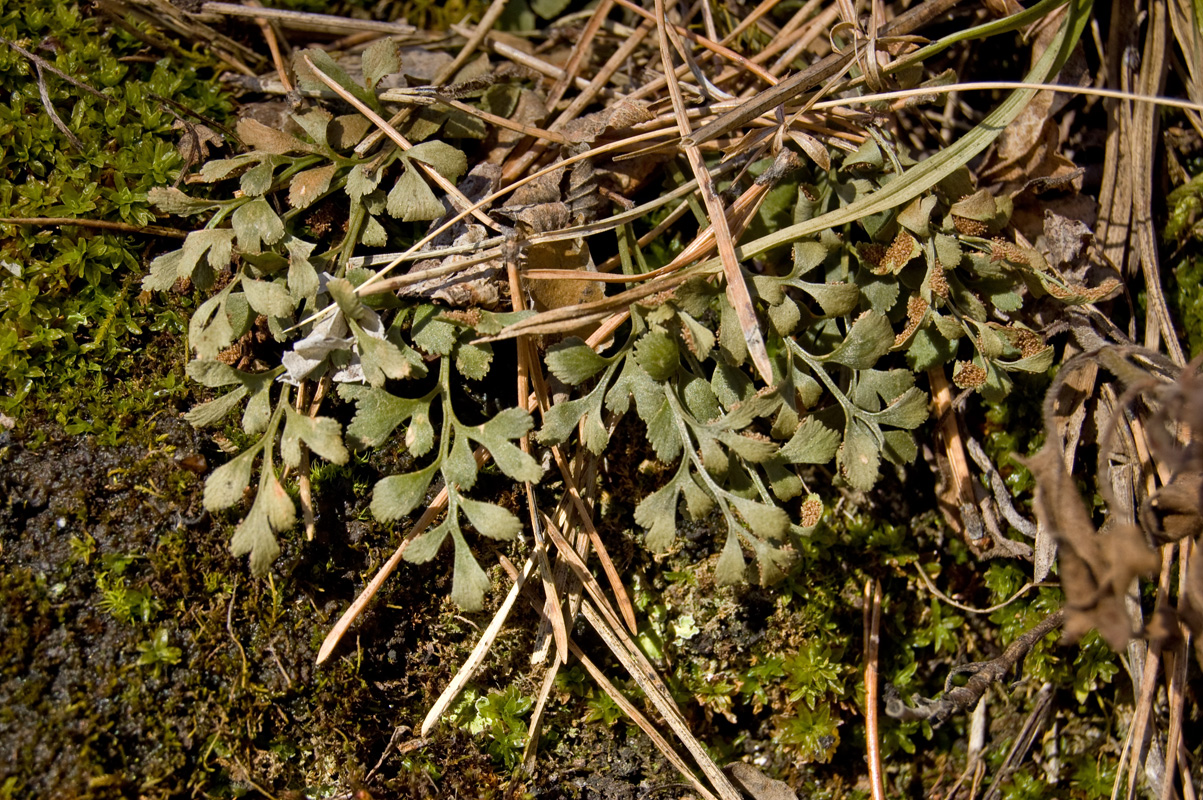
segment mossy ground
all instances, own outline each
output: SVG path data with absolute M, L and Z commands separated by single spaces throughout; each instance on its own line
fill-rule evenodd
M 314 542 L 293 531 L 270 579 L 255 580 L 228 550 L 234 515 L 212 518 L 201 511 L 198 455 L 214 466 L 226 457 L 178 419 L 196 399 L 183 377 L 183 325 L 196 300 L 185 293 L 145 302 L 132 291 L 158 245 L 143 238 L 25 227 L 6 229 L 1 258 L 23 263 L 20 277 L 3 272 L 0 360 L 7 409 L 18 425 L 0 441 L 0 797 L 337 796 L 364 786 L 376 797 L 673 797 L 687 794 L 677 775 L 577 668 L 564 671 L 544 728 L 539 769 L 532 777 L 512 771 L 524 717 L 521 700 L 535 694 L 541 673 L 528 664 L 535 617 L 520 607 L 471 689 L 481 701 L 418 745 L 413 730 L 469 651 L 492 608 L 466 618 L 448 600 L 446 564 L 408 565 L 382 592 L 328 665 L 314 666 L 317 648 L 328 627 L 392 551 L 400 528 L 378 524 L 366 511 L 367 488 L 393 467 L 386 453 L 317 475 L 318 527 Z M 653 559 L 632 534 L 632 501 L 655 483 L 638 470 L 651 453 L 620 432 L 609 468 L 610 497 L 603 531 L 639 605 L 643 647 L 659 666 L 693 728 L 720 761 L 746 757 L 815 797 L 865 797 L 860 654 L 862 587 L 871 576 L 885 583 L 882 676 L 903 696 L 938 692 L 951 663 L 987 659 L 1060 602 L 1057 591 L 1046 588 L 982 619 L 934 601 L 914 575 L 923 564 L 942 588 L 979 607 L 1007 598 L 1025 582 L 1021 568 L 1001 561 L 982 570 L 928 509 L 934 506 L 922 472 L 886 483 L 865 512 L 839 506 L 798 546 L 803 555 L 779 589 L 715 588 L 708 559 L 721 548 L 722 532 L 702 522 L 683 532 L 679 549 Z M 11 53 L 0 69 L 21 87 L 0 120 L 17 144 L 0 163 L 0 215 L 77 214 L 141 220 L 148 186 L 169 183 L 179 165 L 168 115 L 136 107 L 137 123 L 81 103 L 69 121 L 90 151 L 74 154 L 44 115 L 27 65 Z M 1097 639 L 1066 649 L 1048 639 L 1028 658 L 1021 682 L 997 689 L 991 728 L 998 752 L 1014 737 L 1041 683 L 1055 686 L 1057 723 L 1039 762 L 1060 781 L 1059 798 L 1109 795 L 1131 699 L 1129 683 Z M 74 7 L 29 3 L 0 15 L 5 37 L 36 44 L 52 27 L 61 40 L 61 68 L 187 98 L 219 117 L 231 108 L 214 84 L 212 65 L 140 62 L 141 43 L 84 18 Z M 965 764 L 966 721 L 937 730 L 884 720 L 883 747 L 895 794 L 910 796 L 953 781 Z M 1014 426 L 1037 429 L 1031 409 L 1018 399 L 975 423 L 994 455 L 1029 444 Z M 1178 268 L 1179 303 L 1193 347 L 1198 340 L 1197 262 L 1187 250 Z M 1041 776 L 1020 772 L 1002 792 L 1011 800 L 1054 796 Z M 123 137 L 149 146 L 139 172 L 109 142 Z M 579 640 L 621 685 L 628 686 L 587 632 Z M 1030 476 L 1017 467 L 1004 470 L 1015 491 L 1030 491 Z M 490 603 L 498 603 L 505 579 L 495 568 Z M 51 78 L 55 103 L 76 100 Z M 367 778 L 400 728 L 395 745 L 371 779 Z

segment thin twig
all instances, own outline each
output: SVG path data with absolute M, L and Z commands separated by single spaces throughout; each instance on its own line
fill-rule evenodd
M 49 227 L 60 226 L 73 226 L 125 233 L 133 233 L 182 239 L 187 237 L 188 233 L 174 228 L 152 225 L 139 226 L 121 222 L 65 217 L 0 217 L 0 224 L 32 225 Z

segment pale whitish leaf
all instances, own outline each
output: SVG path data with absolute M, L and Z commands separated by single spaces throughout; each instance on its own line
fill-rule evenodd
M 277 479 L 269 460 L 264 466 L 257 495 L 251 511 L 236 530 L 231 542 L 231 553 L 236 557 L 250 552 L 250 564 L 253 575 L 260 576 L 266 574 L 271 564 L 279 554 L 279 547 L 275 535 L 291 528 L 296 522 L 295 505 Z
M 492 346 L 487 343 L 478 344 L 462 343 L 455 350 L 455 365 L 458 372 L 463 376 L 472 380 L 481 380 L 487 375 L 493 358 Z
M 720 446 L 716 438 L 702 431 L 698 431 L 698 444 L 704 467 L 708 473 L 718 480 L 722 480 L 727 474 L 730 468 L 730 458 L 727 450 Z
M 703 278 L 697 277 L 688 280 L 676 288 L 673 294 L 674 304 L 683 311 L 696 319 L 705 315 L 711 307 L 714 299 L 722 290 Z
M 882 453 L 890 462 L 899 465 L 912 463 L 918 455 L 918 449 L 913 434 L 902 430 L 888 430 L 883 432 L 884 443 Z
M 715 395 L 723 406 L 729 408 L 751 397 L 755 390 L 751 382 L 742 371 L 720 360 L 716 365 L 714 372 L 711 377 L 711 385 Z
M 762 463 L 777 454 L 778 447 L 770 441 L 755 438 L 730 431 L 723 431 L 718 438 L 733 452 L 745 461 L 753 463 Z
M 928 419 L 927 397 L 926 393 L 914 387 L 908 390 L 884 410 L 870 415 L 878 424 L 911 430 L 916 428 Z
M 294 303 L 300 303 L 303 299 L 315 297 L 320 285 L 317 271 L 310 258 L 315 245 L 288 235 L 284 242 L 289 259 L 289 268 L 287 278 L 287 283 L 290 295 Z
M 800 495 L 804 488 L 802 481 L 793 471 L 785 467 L 782 459 L 776 458 L 768 461 L 762 465 L 774 496 L 780 501 L 787 501 Z
M 415 310 L 414 320 L 411 328 L 414 344 L 431 355 L 445 356 L 451 352 L 457 338 L 457 330 L 454 324 L 438 318 L 440 310 L 437 306 L 425 305 Z
M 172 288 L 180 276 L 181 269 L 185 264 L 185 255 L 183 249 L 178 249 L 159 255 L 150 262 L 150 271 L 142 280 L 141 287 L 143 291 L 166 291 Z M 190 273 L 196 261 L 186 267 L 186 271 Z
M 248 373 L 241 372 L 222 362 L 214 360 L 202 360 L 198 359 L 189 362 L 186 367 L 186 373 L 188 377 L 207 387 L 212 388 L 237 384 L 252 376 Z
M 372 335 L 353 321 L 347 321 L 355 335 L 365 379 L 373 386 L 382 387 L 387 379 L 406 379 L 414 373 L 414 366 L 401 350 L 389 340 Z
M 383 78 L 401 71 L 401 61 L 398 51 L 398 44 L 388 37 L 382 37 L 367 47 L 362 55 L 361 62 L 362 72 L 368 89 L 375 89 L 376 85 Z
M 453 484 L 465 490 L 471 489 L 475 482 L 477 475 L 477 468 L 468 437 L 462 434 L 462 429 L 457 429 L 457 434 L 450 450 L 442 465 L 443 473 L 448 483 Z
M 291 316 L 293 309 L 293 301 L 285 285 L 274 281 L 266 281 L 244 278 L 242 286 L 248 301 L 252 308 L 257 312 L 268 316 L 281 317 Z
M 210 200 L 192 198 L 177 188 L 156 186 L 149 189 L 147 198 L 152 207 L 165 214 L 181 216 L 190 216 L 200 214 L 218 208 L 220 204 Z
M 376 448 L 381 446 L 398 425 L 411 417 L 418 409 L 426 407 L 425 401 L 397 397 L 381 389 L 352 384 L 341 384 L 337 392 L 342 399 L 356 402 L 355 414 L 345 433 L 355 447 Z
M 680 357 L 675 340 L 663 331 L 651 330 L 642 336 L 636 344 L 635 355 L 638 362 L 647 374 L 655 381 L 666 381 L 676 373 L 680 365 Z
M 822 243 L 815 241 L 803 241 L 794 243 L 793 249 L 794 261 L 794 277 L 801 276 L 823 263 L 827 259 L 828 249 Z
M 720 310 L 720 323 L 718 339 L 719 345 L 729 363 L 734 366 L 741 365 L 747 357 L 747 342 L 738 316 L 733 308 L 724 296 L 719 300 Z
M 206 300 L 194 313 L 189 322 L 189 342 L 201 359 L 215 359 L 220 351 L 233 342 L 233 330 L 226 312 L 225 305 L 229 296 L 229 287 L 224 291 Z
M 522 408 L 512 407 L 503 410 L 479 428 L 482 441 L 497 439 L 517 439 L 529 432 L 533 426 L 533 419 L 529 413 Z
M 589 408 L 589 398 L 579 398 L 572 400 L 564 400 L 557 403 L 550 408 L 544 417 L 544 424 L 537 436 L 539 442 L 545 444 L 558 444 L 567 440 L 576 429 L 579 421 Z
M 258 435 L 266 430 L 271 418 L 270 388 L 272 380 L 268 377 L 260 381 L 259 387 L 250 386 L 252 393 L 244 412 L 241 424 L 244 432 L 250 435 Z
M 780 456 L 790 463 L 826 464 L 834 457 L 839 446 L 840 436 L 838 432 L 826 426 L 814 417 L 806 417 L 790 440 L 781 448 Z
M 1019 310 L 1023 305 L 1023 301 L 1020 295 L 1009 288 L 990 294 L 990 302 L 998 311 L 1011 312 Z
M 472 526 L 480 533 L 494 539 L 506 541 L 514 540 L 522 531 L 522 523 L 512 512 L 495 504 L 477 501 L 461 497 L 458 505 L 464 512 Z
M 434 220 L 444 215 L 446 209 L 414 167 L 406 167 L 387 197 L 387 209 L 389 214 L 406 222 Z
M 239 120 L 236 126 L 236 132 L 240 140 L 245 144 L 261 152 L 276 155 L 282 155 L 294 152 L 304 152 L 309 153 L 316 152 L 314 147 L 292 135 L 263 124 L 252 118 L 247 117 Z
M 275 158 L 266 158 L 262 162 L 243 173 L 240 179 L 240 189 L 245 196 L 258 197 L 264 195 L 271 187 L 276 162 Z
M 578 385 L 606 367 L 608 362 L 578 337 L 571 337 L 550 347 L 546 355 L 546 366 L 560 380 L 569 385 Z
M 203 229 L 189 233 L 184 246 L 185 252 L 193 252 L 192 248 L 195 247 L 196 258 L 199 262 L 201 254 L 207 254 L 207 263 L 213 270 L 220 270 L 229 266 L 231 260 L 234 236 L 234 231 L 230 229 Z
M 872 310 L 881 314 L 887 314 L 893 309 L 900 295 L 900 287 L 896 276 L 891 275 L 877 276 L 863 269 L 858 272 L 857 282 L 863 298 L 867 301 Z
M 327 281 L 326 290 L 334 300 L 347 319 L 358 321 L 365 319 L 370 312 L 356 293 L 351 283 L 343 278 L 337 278 Z
M 908 366 L 915 371 L 923 371 L 946 363 L 952 359 L 955 353 L 955 349 L 948 340 L 935 331 L 929 328 L 919 329 L 914 337 L 906 354 Z
M 216 424 L 229 414 L 241 401 L 247 395 L 247 389 L 244 385 L 218 398 L 195 407 L 185 414 L 184 419 L 194 427 L 201 428 Z
M 624 358 L 622 372 L 606 396 L 606 408 L 619 415 L 626 413 L 629 407 L 631 396 L 635 397 L 636 405 L 641 417 L 650 416 L 663 398 L 663 388 L 649 377 L 633 358 Z
M 337 165 L 333 164 L 322 166 L 300 172 L 293 177 L 289 185 L 288 204 L 294 208 L 299 209 L 306 208 L 329 189 L 332 180 L 337 170 Z
M 646 427 L 648 440 L 652 445 L 659 460 L 666 463 L 672 463 L 680 456 L 682 444 L 677 424 L 677 418 L 666 398 L 650 419 L 646 420 Z
M 859 407 L 871 412 L 879 411 L 882 407 L 882 400 L 887 405 L 891 403 L 914 385 L 914 375 L 909 370 L 895 369 L 893 370 L 863 370 L 857 373 L 855 391 L 848 395 Z
M 788 336 L 796 329 L 801 319 L 801 313 L 796 303 L 791 298 L 786 298 L 779 304 L 769 307 L 768 315 L 775 330 L 780 336 Z
M 254 315 L 243 292 L 234 292 L 229 295 L 226 305 L 226 310 L 235 339 L 244 334 L 249 330 L 254 320 Z
M 142 289 L 152 291 L 164 291 L 170 289 L 178 279 L 192 277 L 201 258 L 207 253 L 209 266 L 213 269 L 223 269 L 230 263 L 234 232 L 229 229 L 202 229 L 189 233 L 181 249 L 161 255 L 152 261 L 150 274 L 143 280 Z
M 259 450 L 259 447 L 253 447 L 214 470 L 206 480 L 203 504 L 208 511 L 222 510 L 240 502 L 249 484 L 253 461 Z
M 351 169 L 347 176 L 345 190 L 354 203 L 361 203 L 364 197 L 375 190 L 381 178 L 381 169 L 368 171 L 365 165 L 357 165 Z
M 760 585 L 769 586 L 778 582 L 784 578 L 785 573 L 793 559 L 792 551 L 771 546 L 762 541 L 753 539 L 752 544 L 756 557 L 760 575 Z
M 773 414 L 781 404 L 780 396 L 775 389 L 754 394 L 734 404 L 729 413 L 722 419 L 722 428 L 731 431 L 741 430 L 751 424 L 755 419 Z
M 294 410 L 291 405 L 285 404 L 286 422 L 281 441 L 281 455 L 285 463 L 294 468 L 300 465 L 301 457 L 300 442 L 304 441 L 314 453 L 335 464 L 345 464 L 350 456 L 342 441 L 341 427 L 336 420 L 326 417 L 311 418 Z
M 776 305 L 783 301 L 785 297 L 782 278 L 770 275 L 753 275 L 750 282 L 760 300 L 769 305 Z
M 731 530 L 728 534 L 723 550 L 715 566 L 715 582 L 721 586 L 734 585 L 743 582 L 746 565 L 737 532 Z
M 542 478 L 543 470 L 535 459 L 517 446 L 503 440 L 481 440 L 491 453 L 495 463 L 508 477 L 518 481 L 536 483 Z
M 657 553 L 666 551 L 671 545 L 676 535 L 676 516 L 681 474 L 679 473 L 671 482 L 643 499 L 637 506 L 634 513 L 635 522 L 646 530 L 646 541 L 648 548 Z
M 838 283 L 824 284 L 800 282 L 794 284 L 813 297 L 818 303 L 824 314 L 828 316 L 842 316 L 850 313 L 856 308 L 860 298 L 860 289 L 856 284 L 848 283 Z
M 699 520 L 706 516 L 713 509 L 715 502 L 708 492 L 703 489 L 691 475 L 681 482 L 681 491 L 686 503 L 688 511 L 692 519 Z
M 854 323 L 843 342 L 825 359 L 856 369 L 869 369 L 893 346 L 895 335 L 888 319 L 884 315 L 871 310 L 860 316 Z
M 609 443 L 609 433 L 602 421 L 601 412 L 600 395 L 596 406 L 588 411 L 584 417 L 581 441 L 589 451 L 595 455 L 600 455 Z
M 415 456 L 422 456 L 432 449 L 434 442 L 434 430 L 429 415 L 429 406 L 424 406 L 415 412 L 407 429 L 404 440 L 405 447 Z
M 302 111 L 291 114 L 292 118 L 314 142 L 320 145 L 327 143 L 327 129 L 332 117 L 331 113 L 317 106 L 313 106 Z
M 212 183 L 224 179 L 245 166 L 259 162 L 264 157 L 264 153 L 251 153 L 237 156 L 227 159 L 218 159 L 207 162 L 202 166 L 198 173 L 201 182 Z
M 452 581 L 451 600 L 466 612 L 475 612 L 481 610 L 486 592 L 492 587 L 487 575 L 479 565 L 458 528 L 453 528 L 452 533 L 455 549 L 454 573 Z
M 928 195 L 912 201 L 899 213 L 897 219 L 899 224 L 919 237 L 925 239 L 930 236 L 930 221 L 931 215 L 938 201 L 936 195 Z
M 938 264 L 934 268 L 942 268 L 947 270 L 956 268 L 960 263 L 963 251 L 957 238 L 946 234 L 937 233 L 934 239 L 935 251 Z
M 363 228 L 360 239 L 362 244 L 369 247 L 383 247 L 387 245 L 388 241 L 387 233 L 378 219 L 374 216 L 368 215 L 367 219 Z
M 336 116 L 329 126 L 328 133 L 330 143 L 335 149 L 346 150 L 356 147 L 372 127 L 372 122 L 360 113 Z
M 682 396 L 686 407 L 695 418 L 702 422 L 709 422 L 718 418 L 722 415 L 722 410 L 710 384 L 700 378 L 690 375 L 686 380 L 682 388 Z
M 704 361 L 709 358 L 711 352 L 716 342 L 716 337 L 711 331 L 687 313 L 681 312 L 678 317 L 682 325 L 683 339 L 695 357 L 700 361 Z
M 1052 365 L 1054 352 L 1051 345 L 1029 356 L 1013 361 L 996 361 L 997 366 L 1004 370 L 1034 373 L 1045 373 Z
M 853 488 L 862 491 L 869 491 L 876 482 L 879 474 L 880 454 L 878 445 L 871 432 L 862 422 L 852 419 L 847 426 L 844 441 L 839 451 L 839 463 L 842 472 Z
M 465 154 L 457 148 L 438 140 L 430 140 L 416 145 L 404 154 L 406 158 L 424 163 L 433 168 L 441 175 L 454 184 L 467 170 L 467 160 Z
M 932 318 L 937 334 L 947 340 L 954 341 L 967 334 L 961 322 L 951 316 L 946 316 L 933 313 Z
M 777 541 L 783 538 L 789 526 L 789 518 L 785 510 L 777 506 L 766 504 L 732 495 L 728 499 L 746 523 L 750 531 L 760 538 L 772 541 Z
M 388 476 L 377 482 L 373 490 L 371 509 L 373 516 L 381 522 L 389 522 L 403 518 L 424 502 L 428 489 L 437 470 L 437 463 L 416 472 Z
M 953 274 L 949 273 L 946 277 L 953 299 L 962 312 L 964 316 L 981 323 L 985 322 L 987 318 L 987 312 L 984 305 L 976 294 L 965 287 Z
M 232 213 L 231 223 L 241 250 L 253 254 L 261 252 L 263 244 L 272 245 L 279 241 L 285 233 L 283 223 L 264 198 L 258 198 L 242 205 Z
M 403 555 L 403 559 L 411 563 L 420 564 L 428 562 L 435 556 L 442 545 L 451 529 L 451 521 L 449 517 L 435 528 L 415 538 L 407 547 Z

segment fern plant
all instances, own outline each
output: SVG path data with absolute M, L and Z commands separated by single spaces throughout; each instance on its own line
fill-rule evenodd
M 491 371 L 491 339 L 509 337 L 528 312 L 451 311 L 419 296 L 362 291 L 380 273 L 351 260 L 357 246 L 383 246 L 395 224 L 437 219 L 451 207 L 430 184 L 449 186 L 468 171 L 466 154 L 443 139 L 485 132 L 463 109 L 413 108 L 401 128 L 413 146 L 367 155 L 368 114 L 388 113 L 377 91 L 379 80 L 400 68 L 394 44 L 382 40 L 363 52 L 360 82 L 323 51 L 301 51 L 294 60 L 301 89 L 320 102 L 333 86 L 365 114 L 334 115 L 319 103 L 292 113 L 283 130 L 245 119 L 236 126 L 247 152 L 205 163 L 195 180 L 239 186 L 229 200 L 197 200 L 176 189 L 157 189 L 150 198 L 162 212 L 211 216 L 179 249 L 156 258 L 143 288 L 162 291 L 184 278 L 216 291 L 191 318 L 189 375 L 206 386 L 229 391 L 188 414 L 197 426 L 215 425 L 239 408 L 251 445 L 208 478 L 204 503 L 213 511 L 240 504 L 259 463 L 257 491 L 232 543 L 261 575 L 279 552 L 276 536 L 295 524 L 296 508 L 276 473 L 277 455 L 290 469 L 301 466 L 304 447 L 337 464 L 354 448 L 406 447 L 419 465 L 409 473 L 386 476 L 373 487 L 372 512 L 382 522 L 400 521 L 418 507 L 437 479 L 448 491 L 446 519 L 411 542 L 404 556 L 414 563 L 431 559 L 449 538 L 454 548 L 453 598 L 466 609 L 480 608 L 488 583 L 461 525 L 498 540 L 514 540 L 523 526 L 501 506 L 471 497 L 480 458 L 489 457 L 510 480 L 536 484 L 543 469 L 517 442 L 535 428 L 531 415 L 510 407 L 475 425 L 461 419 L 450 400 L 457 380 L 483 380 Z M 671 548 L 683 513 L 696 521 L 713 515 L 728 531 L 715 571 L 718 582 L 776 581 L 823 510 L 823 498 L 804 481 L 809 469 L 834 462 L 840 478 L 853 489 L 868 490 L 878 481 L 883 463 L 906 464 L 918 455 L 914 433 L 928 417 L 928 396 L 915 376 L 955 361 L 954 382 L 996 400 L 1011 390 L 1010 373 L 1047 371 L 1053 349 L 1016 319 L 1028 294 L 1084 303 L 1114 290 L 1110 283 L 1091 290 L 1065 279 L 1036 252 L 998 238 L 1010 214 L 1009 201 L 978 190 L 962 166 L 906 204 L 791 243 L 788 258 L 763 258 L 750 278 L 773 369 L 773 385 L 757 388 L 749 370 L 747 341 L 725 292 L 701 271 L 629 306 L 630 321 L 604 350 L 572 337 L 550 344 L 544 364 L 570 392 L 548 410 L 536 438 L 544 446 L 576 441 L 593 454 L 605 453 L 614 419 L 634 410 L 668 478 L 634 508 L 651 550 Z M 777 189 L 793 195 L 793 227 L 885 191 L 914 162 L 888 135 L 872 127 L 860 150 L 799 169 Z M 334 418 L 309 415 L 293 406 L 291 388 L 308 380 L 338 383 L 337 398 L 356 408 L 345 437 Z M 251 373 L 232 366 L 229 347 L 254 328 L 284 344 L 280 366 Z M 485 84 L 456 90 L 486 107 L 513 113 L 522 90 Z M 317 215 L 346 204 L 344 235 L 321 252 Z M 629 274 L 646 265 L 628 223 L 620 220 L 623 261 Z M 458 239 L 464 249 L 492 245 L 472 234 Z M 506 214 L 517 221 L 535 218 L 520 206 Z M 563 204 L 553 217 L 569 219 L 573 207 Z M 568 187 L 582 197 L 575 170 Z

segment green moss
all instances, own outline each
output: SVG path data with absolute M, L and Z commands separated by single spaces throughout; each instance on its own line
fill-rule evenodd
M 0 134 L 0 216 L 25 218 L 60 217 L 103 220 L 141 226 L 155 221 L 146 199 L 149 188 L 176 182 L 184 162 L 174 146 L 180 135 L 171 128 L 179 117 L 164 97 L 206 116 L 225 117 L 232 106 L 217 84 L 215 64 L 205 56 L 192 56 L 188 62 L 144 62 L 144 45 L 132 36 L 83 15 L 75 3 L 17 0 L 0 12 L 0 34 L 42 57 L 62 72 L 100 92 L 102 99 L 44 70 L 43 78 L 50 103 L 77 141 L 78 147 L 55 125 L 41 99 L 37 72 L 25 57 L 9 47 L 0 48 Z M 25 413 L 24 400 L 33 393 L 36 406 L 64 388 L 130 371 L 130 360 L 148 358 L 143 349 L 160 332 L 181 333 L 188 311 L 175 302 L 142 304 L 136 298 L 145 255 L 158 245 L 146 235 L 114 234 L 84 227 L 0 223 L 0 408 Z M 61 421 L 73 430 L 90 430 L 95 421 L 81 417 Z

